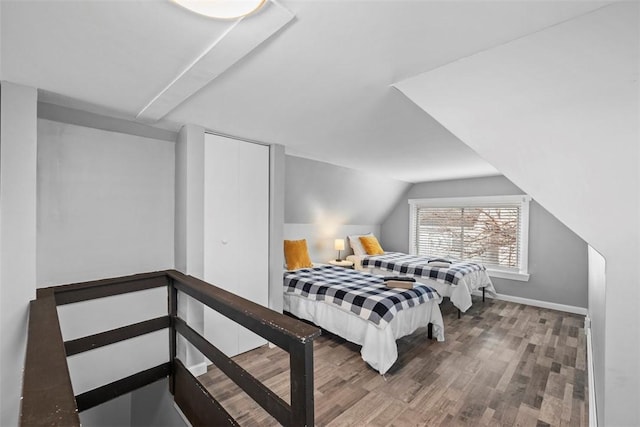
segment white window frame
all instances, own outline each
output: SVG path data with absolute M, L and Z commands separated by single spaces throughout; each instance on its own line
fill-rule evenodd
M 519 271 L 503 270 L 492 267 L 486 269 L 491 277 L 522 281 L 528 281 L 530 276 L 528 272 L 528 249 L 529 227 L 529 204 L 531 197 L 527 195 L 507 195 L 502 196 L 463 197 L 453 198 L 435 198 L 409 199 L 408 202 L 410 206 L 409 221 L 409 246 L 410 254 L 417 255 L 416 240 L 416 228 L 417 208 L 422 207 L 468 207 L 513 204 L 520 204 L 520 226 L 521 234 L 519 243 L 520 259 Z

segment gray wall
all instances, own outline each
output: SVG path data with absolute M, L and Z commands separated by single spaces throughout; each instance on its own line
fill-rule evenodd
M 496 278 L 492 280 L 498 293 L 518 297 L 585 308 L 588 302 L 588 264 L 586 243 L 532 199 L 530 206 L 529 243 L 529 266 L 530 280 L 526 282 Z M 417 198 L 432 198 L 524 194 L 520 189 L 503 176 L 481 178 L 453 180 L 415 184 L 398 203 L 381 226 L 381 242 L 384 250 L 407 252 L 409 248 L 409 210 L 408 199 Z
M 173 399 L 173 395 L 169 392 L 169 386 L 168 379 L 163 379 L 130 393 L 131 399 L 131 427 L 178 427 L 187 426 L 187 424 L 175 408 Z
M 127 426 L 136 427 L 182 427 L 187 425 L 182 417 L 176 409 L 173 397 L 170 393 L 168 379 L 162 379 L 132 392 L 80 413 L 80 419 L 83 426 L 92 427 L 123 427 Z
M 287 155 L 285 162 L 285 220 L 284 239 L 307 239 L 310 255 L 314 262 L 325 262 L 337 256 L 333 248 L 334 238 L 344 238 L 348 235 L 372 232 L 377 233 L 382 222 L 411 185 L 408 183 L 322 162 Z M 342 258 L 346 255 L 343 251 Z
M 285 223 L 316 224 L 325 221 L 332 221 L 342 224 L 380 224 L 411 184 L 359 171 L 322 162 L 287 155 L 285 167 Z

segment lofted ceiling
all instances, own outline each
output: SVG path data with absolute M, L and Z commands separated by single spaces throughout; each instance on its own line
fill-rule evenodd
M 590 1 L 517 1 L 289 0 L 269 1 L 263 10 L 240 21 L 222 21 L 196 15 L 167 0 L 117 1 L 68 0 L 64 1 L 0 0 L 0 79 L 39 88 L 44 101 L 176 129 L 187 122 L 243 138 L 285 145 L 287 153 L 411 182 L 492 175 L 499 172 L 391 85 L 419 74 L 569 20 L 611 3 Z

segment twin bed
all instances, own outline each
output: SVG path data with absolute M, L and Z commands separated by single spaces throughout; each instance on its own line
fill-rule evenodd
M 355 265 L 356 270 L 330 265 L 314 265 L 309 261 L 305 240 L 296 241 L 285 241 L 285 258 L 299 260 L 300 254 L 287 254 L 287 242 L 296 245 L 303 253 L 302 262 L 293 267 L 287 262 L 289 269 L 284 272 L 284 310 L 301 319 L 307 320 L 360 346 L 362 359 L 381 374 L 385 374 L 398 358 L 396 340 L 413 333 L 420 328 L 428 327 L 429 338 L 434 337 L 439 341 L 444 341 L 444 326 L 439 305 L 446 295 L 459 310 L 466 311 L 471 305 L 471 292 L 481 288 L 496 293 L 483 265 L 468 263 L 453 263 L 447 268 L 432 266 L 427 259 L 400 253 L 387 252 L 374 256 L 358 254 L 348 257 Z M 413 277 L 417 280 L 411 289 L 391 288 L 385 285 L 384 276 L 397 275 Z
M 362 346 L 361 353 L 362 359 L 381 374 L 385 374 L 398 358 L 396 340 L 430 324 L 433 336 L 439 341 L 444 341 L 444 325 L 439 307 L 442 297 L 432 288 L 418 283 L 411 289 L 387 288 L 382 277 L 331 265 L 317 265 L 309 268 L 303 268 L 284 272 L 284 310 L 301 319 L 307 320 L 354 343 Z
M 495 289 L 488 275 L 485 267 L 481 264 L 465 262 L 452 262 L 448 268 L 439 267 L 431 264 L 432 258 L 416 256 L 397 252 L 386 252 L 379 255 L 351 255 L 346 258 L 354 263 L 354 268 L 361 271 L 376 275 L 399 275 L 415 278 L 436 289 L 441 296 L 450 298 L 452 304 L 462 312 L 466 312 L 472 305 L 471 294 L 477 290 L 482 290 L 484 296 L 487 291 L 492 297 L 496 295 Z

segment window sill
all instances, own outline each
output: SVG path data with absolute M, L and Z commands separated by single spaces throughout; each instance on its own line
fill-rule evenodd
M 524 281 L 524 282 L 528 281 L 530 276 L 528 273 L 513 272 L 491 269 L 488 268 L 487 271 L 490 277 L 500 278 L 504 279 L 520 281 Z

